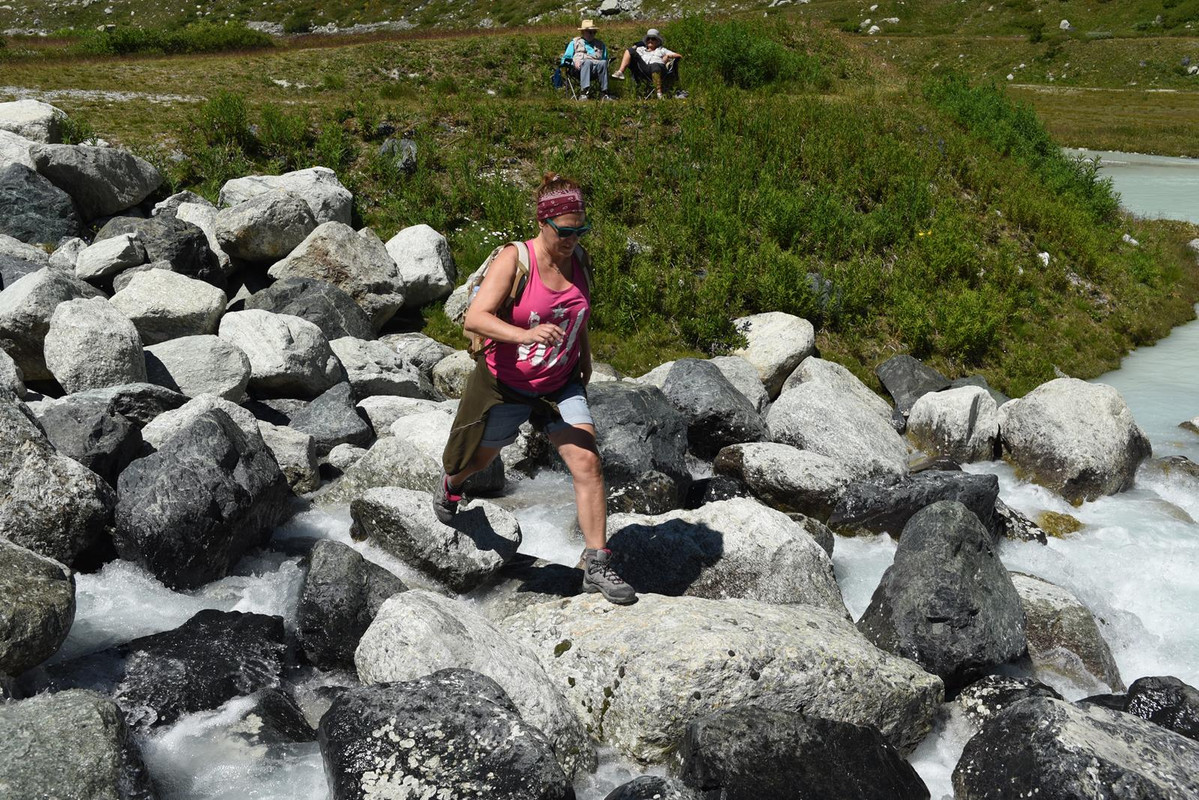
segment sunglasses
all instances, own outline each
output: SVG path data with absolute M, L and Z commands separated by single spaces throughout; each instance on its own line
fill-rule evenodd
M 591 226 L 588 224 L 578 227 L 559 226 L 550 219 L 544 220 L 555 232 L 560 238 L 581 237 L 585 235 L 591 230 Z

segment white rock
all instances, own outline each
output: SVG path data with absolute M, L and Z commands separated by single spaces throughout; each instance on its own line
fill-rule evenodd
M 824 384 L 832 391 L 853 398 L 854 402 L 871 409 L 882 419 L 890 424 L 893 412 L 891 405 L 867 386 L 845 367 L 834 362 L 812 356 L 803 360 L 798 367 L 783 384 L 782 394 L 802 384 L 816 382 Z
M 315 397 L 342 380 L 345 372 L 318 326 L 298 317 L 258 310 L 227 313 L 220 321 L 218 335 L 243 351 L 249 360 L 251 367 L 250 389 L 270 394 L 280 394 L 301 397 Z
M 136 233 L 124 233 L 95 243 L 80 251 L 75 261 L 75 273 L 80 279 L 93 280 L 114 275 L 132 267 L 146 263 L 146 252 Z
M 454 288 L 457 274 L 448 243 L 443 235 L 427 225 L 422 224 L 402 229 L 386 243 L 386 249 L 397 265 L 405 307 L 414 308 L 448 297 Z
M 456 352 L 439 362 L 432 370 L 434 388 L 443 395 L 450 398 L 460 398 L 471 375 L 477 367 L 475 359 L 466 350 Z
M 7 352 L 21 370 L 26 381 L 46 380 L 53 377 L 46 365 L 44 353 L 44 340 L 52 316 L 58 305 L 64 301 L 99 295 L 98 291 L 73 276 L 56 270 L 43 269 L 20 278 L 0 291 L 0 347 Z
M 88 245 L 85 241 L 77 237 L 72 237 L 61 242 L 49 257 L 49 266 L 56 269 L 74 273 L 78 257 Z
M 206 412 L 215 408 L 225 412 L 236 425 L 253 441 L 260 439 L 261 435 L 258 422 L 251 412 L 240 406 L 213 395 L 201 395 L 190 400 L 180 408 L 161 413 L 143 427 L 142 432 L 143 441 L 156 450 Z
M 456 403 L 452 402 L 448 404 L 432 400 L 417 398 L 380 395 L 363 398 L 357 406 L 367 417 L 378 436 L 392 436 L 390 429 L 393 423 L 405 416 L 433 411 L 437 411 L 452 416 L 456 408 Z
M 312 211 L 302 197 L 287 191 L 273 190 L 255 196 L 218 212 L 214 222 L 215 234 L 223 250 L 233 257 L 254 262 L 273 262 L 285 257 L 318 226 Z
M 911 409 L 908 420 L 908 433 L 915 445 L 929 455 L 947 456 L 960 463 L 992 460 L 999 431 L 998 408 L 993 398 L 985 389 L 975 386 L 964 386 L 959 388 L 927 393 L 918 399 Z
M 719 356 L 710 359 L 711 363 L 716 366 L 730 383 L 747 398 L 759 413 L 763 413 L 769 404 L 770 398 L 757 370 L 750 362 L 739 356 Z
M 208 394 L 236 403 L 244 402 L 251 371 L 249 360 L 239 348 L 215 335 L 198 335 L 181 337 L 146 347 L 145 352 L 148 378 L 150 382 L 172 389 L 192 398 Z
M 655 386 L 660 389 L 664 386 L 667 377 L 674 365 L 676 361 L 668 361 L 654 368 L 642 375 L 632 379 L 633 382 L 645 385 Z
M 448 407 L 438 407 L 432 409 L 405 414 L 396 419 L 389 428 L 391 435 L 403 440 L 415 446 L 429 457 L 440 461 L 442 453 L 452 427 L 453 415 Z
M 341 337 L 330 342 L 331 348 L 344 367 L 349 381 L 357 397 L 363 398 L 378 395 L 391 395 L 405 397 L 429 397 L 432 393 L 432 385 L 417 369 L 409 364 L 384 342 L 363 340 L 352 337 Z
M 1047 252 L 1039 252 L 1038 257 L 1041 262 L 1043 266 L 1047 267 L 1050 262 L 1050 254 Z
M 125 286 L 112 297 L 111 303 L 132 320 L 146 344 L 154 344 L 181 337 L 214 334 L 226 306 L 225 292 L 210 284 L 184 275 L 161 269 L 151 269 L 134 275 Z
M 13 164 L 20 164 L 32 170 L 36 169 L 30 153 L 30 147 L 35 143 L 24 137 L 6 130 L 0 130 L 0 168 Z
M 785 380 L 803 359 L 813 354 L 815 347 L 815 333 L 811 323 L 801 318 L 780 312 L 767 312 L 737 319 L 734 323 L 747 339 L 747 346 L 732 353 L 746 359 L 755 367 L 771 398 L 777 397 Z
M 853 479 L 848 471 L 829 457 L 780 443 L 761 442 L 732 445 L 721 450 L 713 464 L 716 473 L 734 476 L 744 482 L 754 495 L 771 507 L 783 511 L 798 512 L 827 519 Z
M 365 684 L 403 681 L 423 676 L 441 669 L 457 667 L 472 670 L 494 679 L 505 691 L 526 721 L 544 732 L 552 743 L 557 759 L 569 776 L 595 765 L 595 753 L 581 723 L 529 646 L 512 638 L 465 604 L 425 591 L 413 590 L 394 595 L 383 603 L 360 642 L 354 656 L 359 678 Z
M 1072 26 L 1070 22 L 1066 19 L 1062 19 L 1059 24 L 1059 29 L 1065 31 L 1071 30 Z
M 65 116 L 64 112 L 53 105 L 30 99 L 0 103 L 0 130 L 10 132 L 36 143 L 55 143 L 60 141 L 60 131 L 59 118 Z
M 65 301 L 58 305 L 50 321 L 44 344 L 45 362 L 54 377 L 67 393 L 146 381 L 146 373 L 141 340 L 132 322 L 106 300 L 98 298 Z
M 1126 233 L 1122 235 L 1122 241 L 1134 247 L 1139 246 L 1139 242 L 1129 234 Z
M 318 223 L 339 222 L 347 225 L 351 223 L 352 195 L 340 182 L 333 171 L 325 167 L 313 167 L 276 176 L 250 176 L 234 179 L 225 183 L 219 193 L 219 205 L 224 208 L 236 205 L 257 195 L 276 189 L 281 189 L 302 197 L 308 204 Z
M 871 25 L 867 32 L 868 35 L 876 35 L 881 32 L 881 28 L 877 25 Z
M 310 435 L 285 426 L 277 426 L 267 422 L 259 421 L 258 425 L 264 442 L 274 455 L 293 492 L 300 494 L 315 491 L 320 485 L 319 468 L 314 438 Z

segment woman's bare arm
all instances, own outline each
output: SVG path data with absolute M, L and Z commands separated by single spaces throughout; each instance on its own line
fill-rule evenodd
M 542 344 L 555 345 L 564 338 L 564 332 L 560 327 L 551 323 L 543 323 L 531 329 L 525 329 L 502 320 L 498 314 L 510 294 L 517 271 L 517 255 L 515 246 L 508 246 L 502 251 L 488 268 L 478 292 L 468 308 L 464 321 L 464 328 L 468 333 L 480 335 L 498 342 L 522 344 Z

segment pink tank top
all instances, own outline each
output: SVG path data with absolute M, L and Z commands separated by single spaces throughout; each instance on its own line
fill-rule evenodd
M 580 333 L 587 320 L 590 308 L 589 288 L 577 258 L 573 258 L 573 284 L 561 291 L 550 290 L 540 279 L 536 255 L 531 240 L 527 243 L 530 262 L 530 274 L 508 321 L 515 326 L 530 329 L 543 322 L 551 322 L 564 329 L 565 337 L 557 346 L 499 343 L 487 353 L 486 362 L 490 370 L 502 383 L 521 392 L 542 395 L 551 393 L 563 387 L 576 373 L 581 350 Z

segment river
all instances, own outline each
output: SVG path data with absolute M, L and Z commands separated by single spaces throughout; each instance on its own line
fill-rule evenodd
M 1178 508 L 1199 519 L 1199 496 L 1169 481 L 1142 479 L 1132 491 L 1073 508 L 1043 489 L 1017 481 L 1005 464 L 971 465 L 970 469 L 999 475 L 1003 500 L 1030 516 L 1044 509 L 1071 513 L 1086 525 L 1080 533 L 1045 544 L 1004 542 L 999 553 L 1009 568 L 1029 572 L 1072 589 L 1098 616 L 1126 682 L 1145 675 L 1171 674 L 1199 686 L 1199 525 L 1179 519 Z M 177 626 L 204 607 L 279 615 L 294 629 L 303 573 L 297 556 L 272 552 L 241 562 L 237 574 L 190 593 L 172 592 L 134 565 L 115 561 L 98 573 L 77 577 L 78 610 L 74 627 L 57 660 Z M 230 730 L 248 703 L 243 698 L 210 712 L 191 715 L 152 734 L 143 744 L 145 758 L 166 799 L 175 800 L 324 800 L 329 797 L 317 745 L 305 744 L 267 750 L 251 746 Z M 1176 329 L 1166 340 L 1127 356 L 1120 369 L 1098 379 L 1119 389 L 1152 441 L 1155 455 L 1185 454 L 1199 462 L 1199 436 L 1177 428 L 1179 422 L 1199 415 L 1199 322 Z M 1199 221 L 1199 161 L 1101 153 L 1104 174 L 1111 176 L 1129 209 L 1144 216 L 1162 214 Z M 522 550 L 565 564 L 574 564 L 581 544 L 569 535 L 573 512 L 566 478 L 549 474 L 518 484 L 504 503 L 516 511 L 525 537 Z M 845 600 L 855 619 L 862 613 L 896 549 L 888 536 L 849 538 L 837 536 L 834 562 Z M 970 730 L 948 705 L 936 730 L 911 758 L 936 800 L 953 796 L 949 778 Z M 372 545 L 350 541 L 348 512 L 307 509 L 277 532 L 276 539 L 330 537 L 351 546 L 403 576 L 405 567 Z M 605 750 L 600 771 L 577 784 L 580 800 L 601 800 L 610 789 L 642 772 Z M 1071 699 L 1103 687 L 1062 685 L 1055 686 Z M 305 686 L 349 679 L 312 674 Z M 1163 161 L 1179 171 L 1162 176 Z

